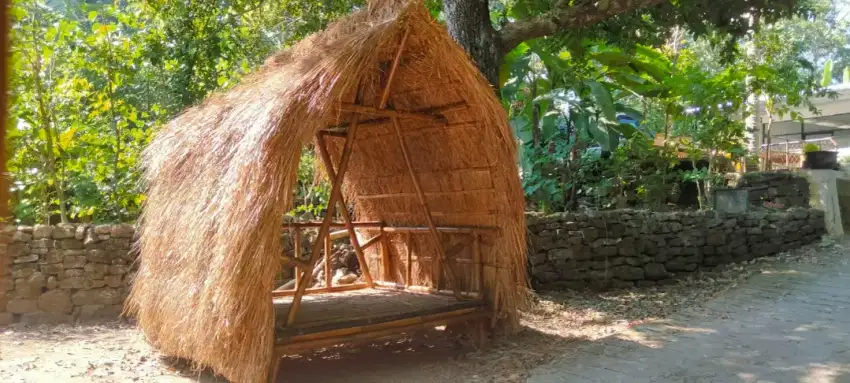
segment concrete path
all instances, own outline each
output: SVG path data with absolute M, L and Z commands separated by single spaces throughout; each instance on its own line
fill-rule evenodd
M 636 326 L 632 331 L 598 341 L 577 344 L 574 349 L 550 363 L 534 370 L 526 382 L 533 383 L 564 382 L 850 382 L 850 266 L 847 261 L 838 261 L 831 267 L 804 265 L 787 266 L 772 273 L 755 276 L 719 298 L 706 304 L 703 310 L 679 316 L 666 322 Z

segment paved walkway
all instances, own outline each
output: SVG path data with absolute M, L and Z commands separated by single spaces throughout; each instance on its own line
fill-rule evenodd
M 565 382 L 850 382 L 850 263 L 840 260 L 834 267 L 806 266 L 786 266 L 787 270 L 756 276 L 706 305 L 705 310 L 677 317 L 667 322 L 637 326 L 630 332 L 596 342 L 579 344 L 567 354 L 533 371 L 527 382 L 532 383 Z

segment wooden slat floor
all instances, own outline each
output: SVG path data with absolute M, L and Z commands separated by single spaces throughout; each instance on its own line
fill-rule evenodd
M 450 296 L 416 293 L 387 289 L 363 289 L 350 291 L 308 295 L 304 296 L 293 326 L 287 327 L 283 325 L 293 297 L 282 297 L 274 300 L 276 319 L 276 339 L 293 336 L 380 323 L 482 306 L 484 303 L 478 300 L 460 301 Z

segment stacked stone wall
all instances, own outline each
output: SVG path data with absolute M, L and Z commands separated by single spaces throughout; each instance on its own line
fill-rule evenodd
M 132 248 L 135 231 L 133 226 L 125 224 L 103 225 L 68 224 L 53 226 L 23 226 L 10 228 L 11 242 L 7 247 L 9 256 L 0 294 L 0 325 L 21 322 L 27 324 L 68 323 L 92 321 L 105 318 L 114 319 L 119 316 L 134 274 L 136 255 Z
M 787 210 L 760 210 L 734 215 L 708 211 L 653 212 L 628 210 L 619 210 L 585 214 L 562 213 L 549 215 L 528 214 L 529 260 L 533 282 L 539 287 L 563 287 L 575 289 L 603 289 L 671 283 L 677 277 L 685 276 L 698 270 L 710 269 L 727 263 L 744 261 L 796 248 L 820 239 L 825 232 L 824 214 L 820 209 L 792 208 Z

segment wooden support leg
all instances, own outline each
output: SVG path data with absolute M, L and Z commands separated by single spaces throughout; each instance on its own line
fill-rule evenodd
M 362 249 L 357 238 L 347 206 L 340 190 L 336 200 L 340 202 L 340 213 L 342 217 L 349 235 L 350 241 L 357 257 L 365 281 L 370 288 L 374 286 L 374 282 L 369 267 Z M 317 146 L 330 179 L 336 178 L 336 173 L 323 136 L 321 134 L 317 136 Z
M 303 272 L 297 289 L 294 296 L 287 315 L 286 325 L 292 325 L 295 321 L 295 316 L 298 310 L 305 291 L 312 277 L 312 273 L 306 271 L 313 269 L 318 261 L 322 246 L 322 242 L 329 232 L 331 222 L 333 218 L 338 196 L 341 195 L 340 189 L 349 164 L 359 121 L 358 117 L 355 116 L 349 129 L 343 149 L 338 172 L 331 179 L 331 190 L 326 215 L 319 229 L 317 237 L 313 245 L 308 268 Z

